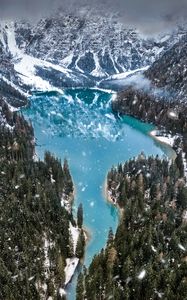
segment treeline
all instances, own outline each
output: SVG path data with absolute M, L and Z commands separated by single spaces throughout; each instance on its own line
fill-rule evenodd
M 64 287 L 65 277 L 64 269 L 66 265 L 66 258 L 77 257 L 82 257 L 84 253 L 83 233 L 80 228 L 79 246 L 77 245 L 76 253 L 74 253 L 73 239 L 70 228 L 70 221 L 73 226 L 77 225 L 70 210 L 69 212 L 61 203 L 62 199 L 62 195 L 71 201 L 73 197 L 73 184 L 67 161 L 66 159 L 62 165 L 60 160 L 56 159 L 49 152 L 45 153 L 44 161 L 37 161 L 33 160 L 34 150 L 34 139 L 32 126 L 25 121 L 23 117 L 15 113 L 10 112 L 7 105 L 1 99 L 0 151 L 0 299 L 8 300 L 31 299 L 48 299 L 50 296 L 53 299 L 63 299 L 64 296 L 60 296 L 59 289 Z M 79 212 L 79 226 L 82 227 L 83 217 L 83 212 Z
M 32 125 L 26 122 L 22 116 L 18 114 L 14 113 L 10 111 L 8 106 L 2 98 L 0 98 L 0 152 L 1 162 L 3 159 L 8 161 L 11 160 L 32 160 L 34 153 L 34 134 Z
M 141 90 L 137 90 L 132 87 L 130 87 L 122 92 L 118 93 L 117 99 L 112 102 L 112 109 L 115 114 L 120 116 L 127 115 L 137 118 L 142 121 L 152 123 L 157 126 L 161 135 L 168 135 L 168 133 L 174 135 L 181 135 L 175 143 L 181 146 L 177 148 L 175 144 L 174 146 L 176 151 L 180 151 L 181 148 L 184 153 L 187 160 L 187 104 L 172 100 L 170 102 L 166 97 L 162 96 L 154 95 L 154 89 L 148 92 Z
M 187 299 L 187 216 L 187 189 L 182 167 L 181 153 L 175 162 L 171 162 L 151 157 L 146 159 L 142 153 L 137 159 L 131 160 L 123 165 L 119 164 L 117 168 L 113 168 L 108 174 L 107 181 L 108 195 L 110 199 L 120 207 L 121 213 L 121 220 L 114 237 L 111 229 L 109 232 L 106 248 L 101 251 L 99 255 L 95 256 L 88 270 L 84 269 L 83 273 L 79 276 L 77 288 L 77 300 L 87 299 L 88 300 L 110 299 L 121 300 L 149 300 L 165 299 L 176 300 Z
M 26 96 L 17 89 L 12 86 L 12 85 L 7 83 L 0 75 L 0 95 L 2 95 L 9 103 L 10 104 L 15 107 L 19 107 L 24 106 L 27 104 L 28 104 L 28 100 Z
M 119 93 L 117 98 L 112 103 L 112 108 L 114 113 L 122 115 L 129 115 L 137 118 L 140 120 L 158 125 L 159 129 L 165 128 L 168 131 L 172 131 L 173 134 L 177 133 L 182 134 L 187 133 L 187 107 L 185 103 L 181 103 L 167 100 L 167 98 L 163 96 L 161 97 L 154 95 L 154 90 L 149 93 L 145 91 L 136 89 L 132 87 L 130 87 L 125 90 Z

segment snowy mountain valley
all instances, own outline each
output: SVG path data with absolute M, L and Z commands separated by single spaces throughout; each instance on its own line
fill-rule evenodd
M 113 16 L 103 17 L 89 15 L 86 17 L 81 17 L 65 15 L 58 13 L 53 16 L 40 20 L 37 24 L 33 25 L 25 21 L 0 21 L 0 48 L 1 57 L 0 61 L 1 67 L 1 82 L 5 79 L 10 81 L 15 84 L 17 88 L 25 92 L 32 90 L 59 90 L 70 87 L 106 87 L 109 79 L 109 86 L 113 86 L 111 80 L 123 79 L 129 75 L 128 71 L 140 72 L 149 66 L 168 49 L 184 35 L 184 28 L 178 28 L 172 33 L 154 38 L 145 38 L 136 30 L 128 29 Z
M 91 10 L 86 14 L 67 14 L 60 9 L 39 20 L 1 19 L 0 24 L 0 299 L 5 300 L 157 300 L 187 300 L 187 167 L 187 33 L 185 25 L 176 25 L 175 29 L 147 37 L 139 30 L 120 21 L 117 15 L 109 13 L 102 15 L 93 14 Z

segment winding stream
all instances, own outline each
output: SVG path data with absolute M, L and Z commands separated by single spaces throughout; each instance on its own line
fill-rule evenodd
M 26 117 L 30 118 L 34 126 L 35 134 L 37 141 L 37 153 L 42 159 L 45 150 L 49 150 L 54 154 L 63 160 L 65 156 L 68 160 L 76 189 L 75 207 L 82 201 L 84 209 L 84 223 L 92 235 L 86 250 L 85 265 L 89 265 L 94 255 L 98 253 L 105 244 L 110 226 L 115 232 L 118 222 L 118 211 L 105 200 L 103 190 L 103 186 L 107 172 L 111 167 L 119 162 L 123 162 L 134 156 L 136 156 L 142 151 L 147 155 L 172 155 L 172 150 L 168 147 L 159 143 L 148 135 L 153 126 L 142 123 L 130 117 L 125 117 L 121 119 L 116 119 L 111 112 L 110 104 L 113 94 L 99 90 L 91 89 L 71 89 L 65 91 L 63 96 L 53 92 L 43 93 L 39 93 L 32 96 L 30 107 L 22 111 Z M 68 289 L 68 299 L 75 300 L 75 295 L 76 275 Z

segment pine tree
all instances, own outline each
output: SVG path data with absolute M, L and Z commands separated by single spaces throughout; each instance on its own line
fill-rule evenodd
M 186 209 L 187 207 L 187 189 L 186 187 L 182 187 L 181 189 L 180 187 L 177 197 L 177 202 L 178 206 L 184 208 L 182 209 Z
M 65 275 L 64 268 L 65 268 L 63 259 L 62 255 L 59 254 L 57 260 L 57 269 L 56 267 L 58 282 L 59 280 L 60 284 L 61 286 L 65 281 Z
M 79 228 L 82 228 L 83 222 L 83 207 L 81 202 L 80 204 L 77 211 L 77 223 Z
M 183 162 L 182 151 L 180 151 L 177 155 L 175 162 L 179 170 L 180 176 L 180 177 L 184 177 L 184 166 Z
M 76 291 L 76 300 L 83 300 L 84 298 L 84 278 L 82 273 L 80 273 L 78 277 Z
M 84 232 L 82 229 L 81 232 L 80 232 L 76 247 L 76 257 L 81 258 L 83 258 L 84 254 L 85 240 Z
M 112 228 L 110 228 L 109 231 L 108 235 L 107 244 L 108 247 L 112 247 L 114 239 L 114 236 Z

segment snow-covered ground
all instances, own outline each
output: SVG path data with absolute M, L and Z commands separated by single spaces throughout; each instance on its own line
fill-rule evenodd
M 79 263 L 79 259 L 76 257 L 72 257 L 74 258 L 67 258 L 66 261 L 66 266 L 64 270 L 65 272 L 65 286 L 70 282 L 72 278 Z M 48 253 L 50 248 L 52 245 L 49 240 L 48 240 L 46 235 L 44 235 L 44 252 L 45 258 L 44 265 L 46 278 L 48 278 L 48 271 L 50 266 L 50 262 Z M 73 226 L 70 221 L 69 225 L 69 229 L 71 233 L 73 241 L 74 250 L 74 254 L 75 252 L 77 243 L 79 235 L 79 230 L 78 228 Z M 64 289 L 60 289 L 62 290 L 58 292 L 65 293 Z
M 46 239 L 46 235 L 44 238 L 44 251 L 45 259 L 44 263 L 46 278 L 48 278 L 48 270 L 50 266 L 50 262 L 48 254 L 49 249 L 50 245 L 50 244 L 47 238 Z
M 58 92 L 62 93 L 62 90 L 55 88 L 47 81 L 36 75 L 36 67 L 42 67 L 43 69 L 48 68 L 46 69 L 51 68 L 57 71 L 59 71 L 68 76 L 70 76 L 71 71 L 66 69 L 62 67 L 51 63 L 31 56 L 26 54 L 21 50 L 18 47 L 16 43 L 15 34 L 14 22 L 4 23 L 4 33 L 6 34 L 7 38 L 7 47 L 13 58 L 15 71 L 16 71 L 22 83 L 27 85 L 36 90 L 46 91 L 46 90 L 50 91 L 54 90 Z M 1 36 L 1 40 L 3 40 L 2 34 Z M 1 22 L 1 26 L 3 25 Z
M 72 257 L 74 258 L 67 258 L 66 261 L 66 266 L 64 272 L 65 270 L 65 286 L 70 282 L 72 278 L 79 263 L 79 259 L 76 257 Z M 78 228 L 73 226 L 70 221 L 69 225 L 69 229 L 71 233 L 73 241 L 74 254 L 75 254 L 76 248 L 77 243 L 78 239 L 80 233 Z
M 184 169 L 184 173 L 187 180 L 187 160 L 185 156 L 185 155 L 184 151 L 182 154 L 183 160 Z
M 77 258 L 69 258 L 67 259 L 66 260 L 65 275 L 66 275 L 65 284 L 65 286 L 70 282 L 74 274 L 79 262 L 79 259 Z
M 138 277 L 139 280 L 141 280 L 145 277 L 146 273 L 146 271 L 144 270 L 142 270 L 137 277 Z
M 60 288 L 59 291 L 59 293 L 61 297 L 66 295 L 66 293 L 64 289 Z
M 79 235 L 79 229 L 77 227 L 73 227 L 73 226 L 70 221 L 69 231 L 70 230 L 73 240 L 74 252 L 75 253 L 77 243 Z
M 99 62 L 99 59 L 96 53 L 93 53 L 94 60 L 95 64 L 95 68 L 92 72 L 91 75 L 97 77 L 105 77 L 106 75 L 106 74 L 102 69 Z
M 185 252 L 186 250 L 186 249 L 182 244 L 178 244 L 178 246 L 181 250 Z
M 106 79 L 113 80 L 121 80 L 126 79 L 126 78 L 139 72 L 142 72 L 148 69 L 150 67 L 148 66 L 144 67 L 138 69 L 132 70 L 117 74 L 111 76 Z
M 173 147 L 175 139 L 176 139 L 176 136 L 173 136 L 169 134 L 167 136 L 163 136 L 159 131 L 155 130 L 154 130 L 150 132 L 151 137 L 152 136 L 161 142 L 166 144 L 172 147 Z
M 175 141 L 178 136 L 177 135 L 175 136 L 170 135 L 172 134 L 167 134 L 167 136 L 163 136 L 162 133 L 157 130 L 154 130 L 150 132 L 150 135 L 155 138 L 159 141 L 168 145 L 172 147 L 173 147 Z M 185 156 L 186 155 L 183 151 L 182 155 L 184 168 L 184 174 L 187 181 L 187 179 L 187 160 Z M 187 184 L 187 183 L 186 181 L 186 186 Z M 176 118 L 176 115 L 175 116 Z
M 65 208 L 70 214 L 71 211 L 71 205 L 69 200 L 68 200 L 66 195 L 64 193 L 61 198 L 61 206 Z

